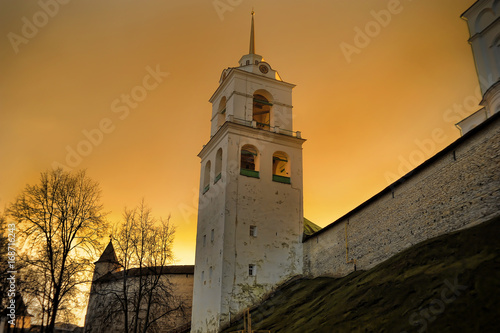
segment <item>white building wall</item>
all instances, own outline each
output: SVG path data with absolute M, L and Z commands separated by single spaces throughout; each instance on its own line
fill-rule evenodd
M 483 97 L 490 89 L 500 90 L 497 83 L 500 79 L 500 0 L 479 0 L 461 16 L 467 21 L 470 35 L 469 41 L 473 51 L 475 63 Z M 490 95 L 487 101 L 483 101 L 482 105 L 486 106 L 489 116 L 497 112 L 498 104 L 491 105 L 492 100 L 498 100 L 497 96 L 490 91 Z
M 194 281 L 192 323 L 192 332 L 216 332 L 218 327 L 221 304 L 221 286 L 223 265 L 222 254 L 223 247 L 225 203 L 227 163 L 225 162 L 227 154 L 227 138 L 218 138 L 202 158 L 201 164 L 199 206 L 197 232 Z M 223 160 L 221 178 L 215 183 L 215 161 L 218 148 L 222 148 L 222 156 Z M 210 189 L 204 193 L 203 178 L 207 161 L 211 161 L 212 168 L 210 176 Z M 212 230 L 214 230 L 214 236 L 212 242 Z M 207 331 L 209 327 L 213 328 Z
M 230 134 L 229 139 L 230 160 L 239 161 L 241 148 L 246 144 L 252 144 L 259 149 L 260 178 L 247 177 L 239 174 L 239 166 L 230 172 L 227 189 L 226 222 L 224 249 L 224 274 L 223 279 L 221 325 L 226 324 L 232 315 L 236 315 L 249 306 L 255 303 L 279 284 L 294 276 L 302 274 L 302 247 L 301 240 L 303 228 L 302 193 L 302 163 L 301 148 L 302 140 L 289 138 L 280 142 L 275 138 L 284 136 L 262 131 L 258 131 L 262 136 L 258 138 L 248 128 L 236 128 L 237 132 Z M 272 181 L 272 156 L 275 151 L 282 151 L 288 154 L 291 165 L 291 185 Z M 257 273 L 255 277 L 249 276 L 249 264 L 257 265 Z M 250 226 L 257 226 L 257 237 L 250 236 Z

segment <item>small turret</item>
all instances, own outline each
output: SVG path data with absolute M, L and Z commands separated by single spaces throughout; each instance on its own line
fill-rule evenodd
M 472 48 L 477 73 L 481 90 L 482 98 L 480 105 L 482 108 L 459 122 L 457 125 L 463 135 L 487 119 L 500 112 L 500 35 L 498 32 L 500 28 L 500 2 L 497 0 L 481 0 L 475 2 L 468 10 L 463 13 L 461 17 L 467 21 L 470 34 L 469 42 Z
M 120 271 L 122 267 L 118 260 L 111 240 L 110 240 L 106 248 L 101 256 L 97 262 L 95 262 L 95 268 L 94 272 L 93 281 L 97 280 L 104 275 L 108 273 L 112 273 Z

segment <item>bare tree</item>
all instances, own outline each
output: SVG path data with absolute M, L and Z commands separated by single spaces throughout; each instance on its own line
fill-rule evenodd
M 21 259 L 26 265 L 26 291 L 41 310 L 42 332 L 53 332 L 58 313 L 62 309 L 67 309 L 73 297 L 79 292 L 79 285 L 87 282 L 93 258 L 107 225 L 100 201 L 101 196 L 99 185 L 86 176 L 85 171 L 73 173 L 57 169 L 41 173 L 40 184 L 28 185 L 6 212 L 15 220 L 22 235 L 25 249 L 21 255 Z
M 119 272 L 105 276 L 96 282 L 91 293 L 94 308 L 92 316 L 98 320 L 89 320 L 95 323 L 93 328 L 86 327 L 87 331 L 98 332 L 118 331 L 139 333 L 164 331 L 168 326 L 176 324 L 168 321 L 174 316 L 181 317 L 184 313 L 183 303 L 173 292 L 171 283 L 167 277 L 168 269 L 167 265 L 173 262 L 172 247 L 175 229 L 169 222 L 169 219 L 156 219 L 152 216 L 151 211 L 142 201 L 138 207 L 131 210 L 125 209 L 122 222 L 116 228 L 113 238 L 116 248 L 118 259 L 122 266 L 123 270 Z M 100 302 L 96 301 L 99 297 Z

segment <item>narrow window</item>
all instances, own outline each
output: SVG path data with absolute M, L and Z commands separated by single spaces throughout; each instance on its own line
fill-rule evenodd
M 249 267 L 249 276 L 256 276 L 256 265 L 254 264 L 250 264 Z
M 215 167 L 215 175 L 214 184 L 221 179 L 222 163 L 222 148 L 219 148 L 219 149 L 216 154 Z
M 281 152 L 275 152 L 273 155 L 273 164 L 272 168 L 273 172 L 273 181 L 287 184 L 291 184 L 290 175 L 290 164 L 287 153 Z
M 217 112 L 217 125 L 219 129 L 224 123 L 226 119 L 226 98 L 224 95 L 221 100 L 218 107 Z
M 206 283 L 205 278 L 205 273 L 206 272 L 202 271 L 201 276 L 201 280 L 205 286 Z
M 211 232 L 211 243 L 215 242 L 214 241 L 214 229 L 212 229 Z
M 258 158 L 258 154 L 257 150 L 254 146 L 248 145 L 243 145 L 241 152 L 241 165 L 240 174 L 250 177 L 259 178 Z
M 210 175 L 211 163 L 212 162 L 208 161 L 205 166 L 204 174 L 203 193 L 202 191 L 203 195 L 205 193 L 209 190 L 210 186 Z
M 203 247 L 207 246 L 206 245 L 206 235 L 203 235 Z
M 255 237 L 257 237 L 257 226 L 250 226 L 250 236 Z
M 256 122 L 258 128 L 270 130 L 270 117 L 271 109 L 272 105 L 267 98 L 260 94 L 253 94 L 253 116 L 252 120 Z

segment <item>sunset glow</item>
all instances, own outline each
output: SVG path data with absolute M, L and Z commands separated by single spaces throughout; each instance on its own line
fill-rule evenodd
M 262 55 L 285 82 L 294 83 L 294 131 L 301 131 L 304 142 L 304 216 L 322 227 L 329 224 L 386 187 L 459 137 L 455 123 L 477 110 L 480 97 L 466 23 L 459 17 L 474 1 L 470 0 L 370 1 L 244 1 L 221 9 L 211 1 L 54 1 L 4 1 L 0 3 L 0 31 L 3 36 L 0 51 L 0 205 L 4 209 L 27 184 L 37 183 L 40 172 L 56 166 L 72 169 L 87 169 L 87 174 L 101 185 L 104 205 L 112 222 L 120 220 L 124 207 L 135 207 L 143 197 L 157 216 L 170 217 L 177 228 L 174 249 L 178 264 L 194 264 L 195 240 L 200 174 L 199 152 L 210 138 L 211 104 L 207 101 L 217 88 L 222 69 L 239 65 L 237 60 L 248 51 L 251 11 L 255 10 L 256 53 Z M 57 3 L 49 8 L 40 3 Z

